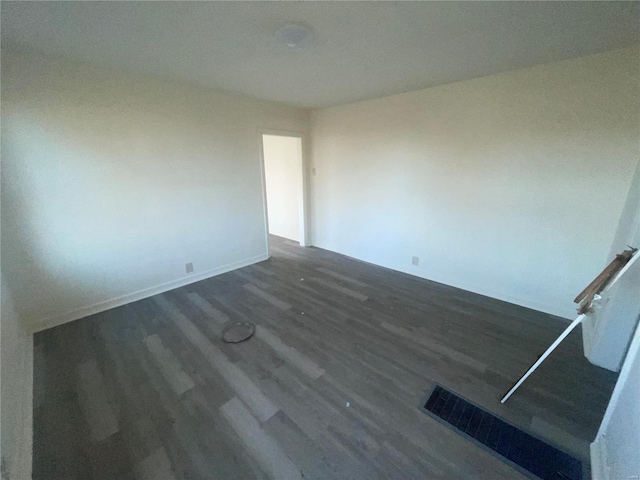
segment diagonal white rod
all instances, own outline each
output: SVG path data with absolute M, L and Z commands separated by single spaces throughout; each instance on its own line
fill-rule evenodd
M 581 314 L 574 320 L 532 366 L 527 371 L 515 384 L 504 396 L 501 400 L 503 404 L 536 369 L 569 334 L 570 332 L 586 318 L 586 314 Z
M 519 387 L 538 367 L 551 353 L 569 334 L 572 330 L 586 319 L 586 314 L 581 314 L 575 319 L 553 343 L 541 356 L 526 372 L 502 398 L 500 403 L 504 403 Z M 601 294 L 606 292 L 611 289 L 618 279 L 622 277 L 637 260 L 640 256 L 640 252 L 636 252 L 620 271 L 612 279 L 603 290 Z

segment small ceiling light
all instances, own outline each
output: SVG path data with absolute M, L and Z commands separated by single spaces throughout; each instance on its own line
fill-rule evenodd
M 312 31 L 308 28 L 301 25 L 291 24 L 283 26 L 276 31 L 275 37 L 277 42 L 292 48 L 299 48 L 308 44 L 312 36 Z

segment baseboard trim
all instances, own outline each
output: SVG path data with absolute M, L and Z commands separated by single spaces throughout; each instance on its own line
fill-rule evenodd
M 606 464 L 606 454 L 603 443 L 602 441 L 595 441 L 590 444 L 591 475 L 593 480 L 609 480 L 609 473 Z
M 338 250 L 319 245 L 315 242 L 312 244 L 318 248 L 323 249 L 378 266 L 403 273 L 477 294 L 537 311 L 554 316 L 563 323 L 570 323 L 577 315 L 573 306 L 569 306 L 565 309 L 560 310 L 549 305 L 528 297 L 518 297 L 510 295 L 506 295 L 502 293 L 488 288 L 471 285 L 462 285 L 457 281 L 441 276 L 428 275 L 421 270 L 409 268 L 389 263 L 382 263 L 366 258 L 353 255 L 347 252 L 342 252 Z
M 92 315 L 168 291 L 240 268 L 269 259 L 269 254 L 265 253 L 244 260 L 184 277 L 118 297 L 100 302 L 65 313 L 48 317 L 35 321 L 29 323 L 30 331 L 32 333 L 44 330 Z

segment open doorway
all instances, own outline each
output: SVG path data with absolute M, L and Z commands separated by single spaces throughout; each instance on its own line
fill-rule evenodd
M 273 245 L 281 241 L 302 246 L 306 245 L 305 193 L 302 136 L 294 134 L 269 132 L 262 134 L 262 157 L 263 161 L 266 204 L 266 214 L 268 237 L 270 252 Z

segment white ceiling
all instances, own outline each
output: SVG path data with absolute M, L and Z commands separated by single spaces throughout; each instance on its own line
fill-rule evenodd
M 52 55 L 135 71 L 155 74 L 305 107 L 328 106 L 434 86 L 515 69 L 624 47 L 640 43 L 640 2 L 205 2 L 1 2 L 3 46 L 26 48 Z M 314 30 L 313 43 L 302 50 L 275 44 L 274 32 L 285 23 L 300 23 Z

